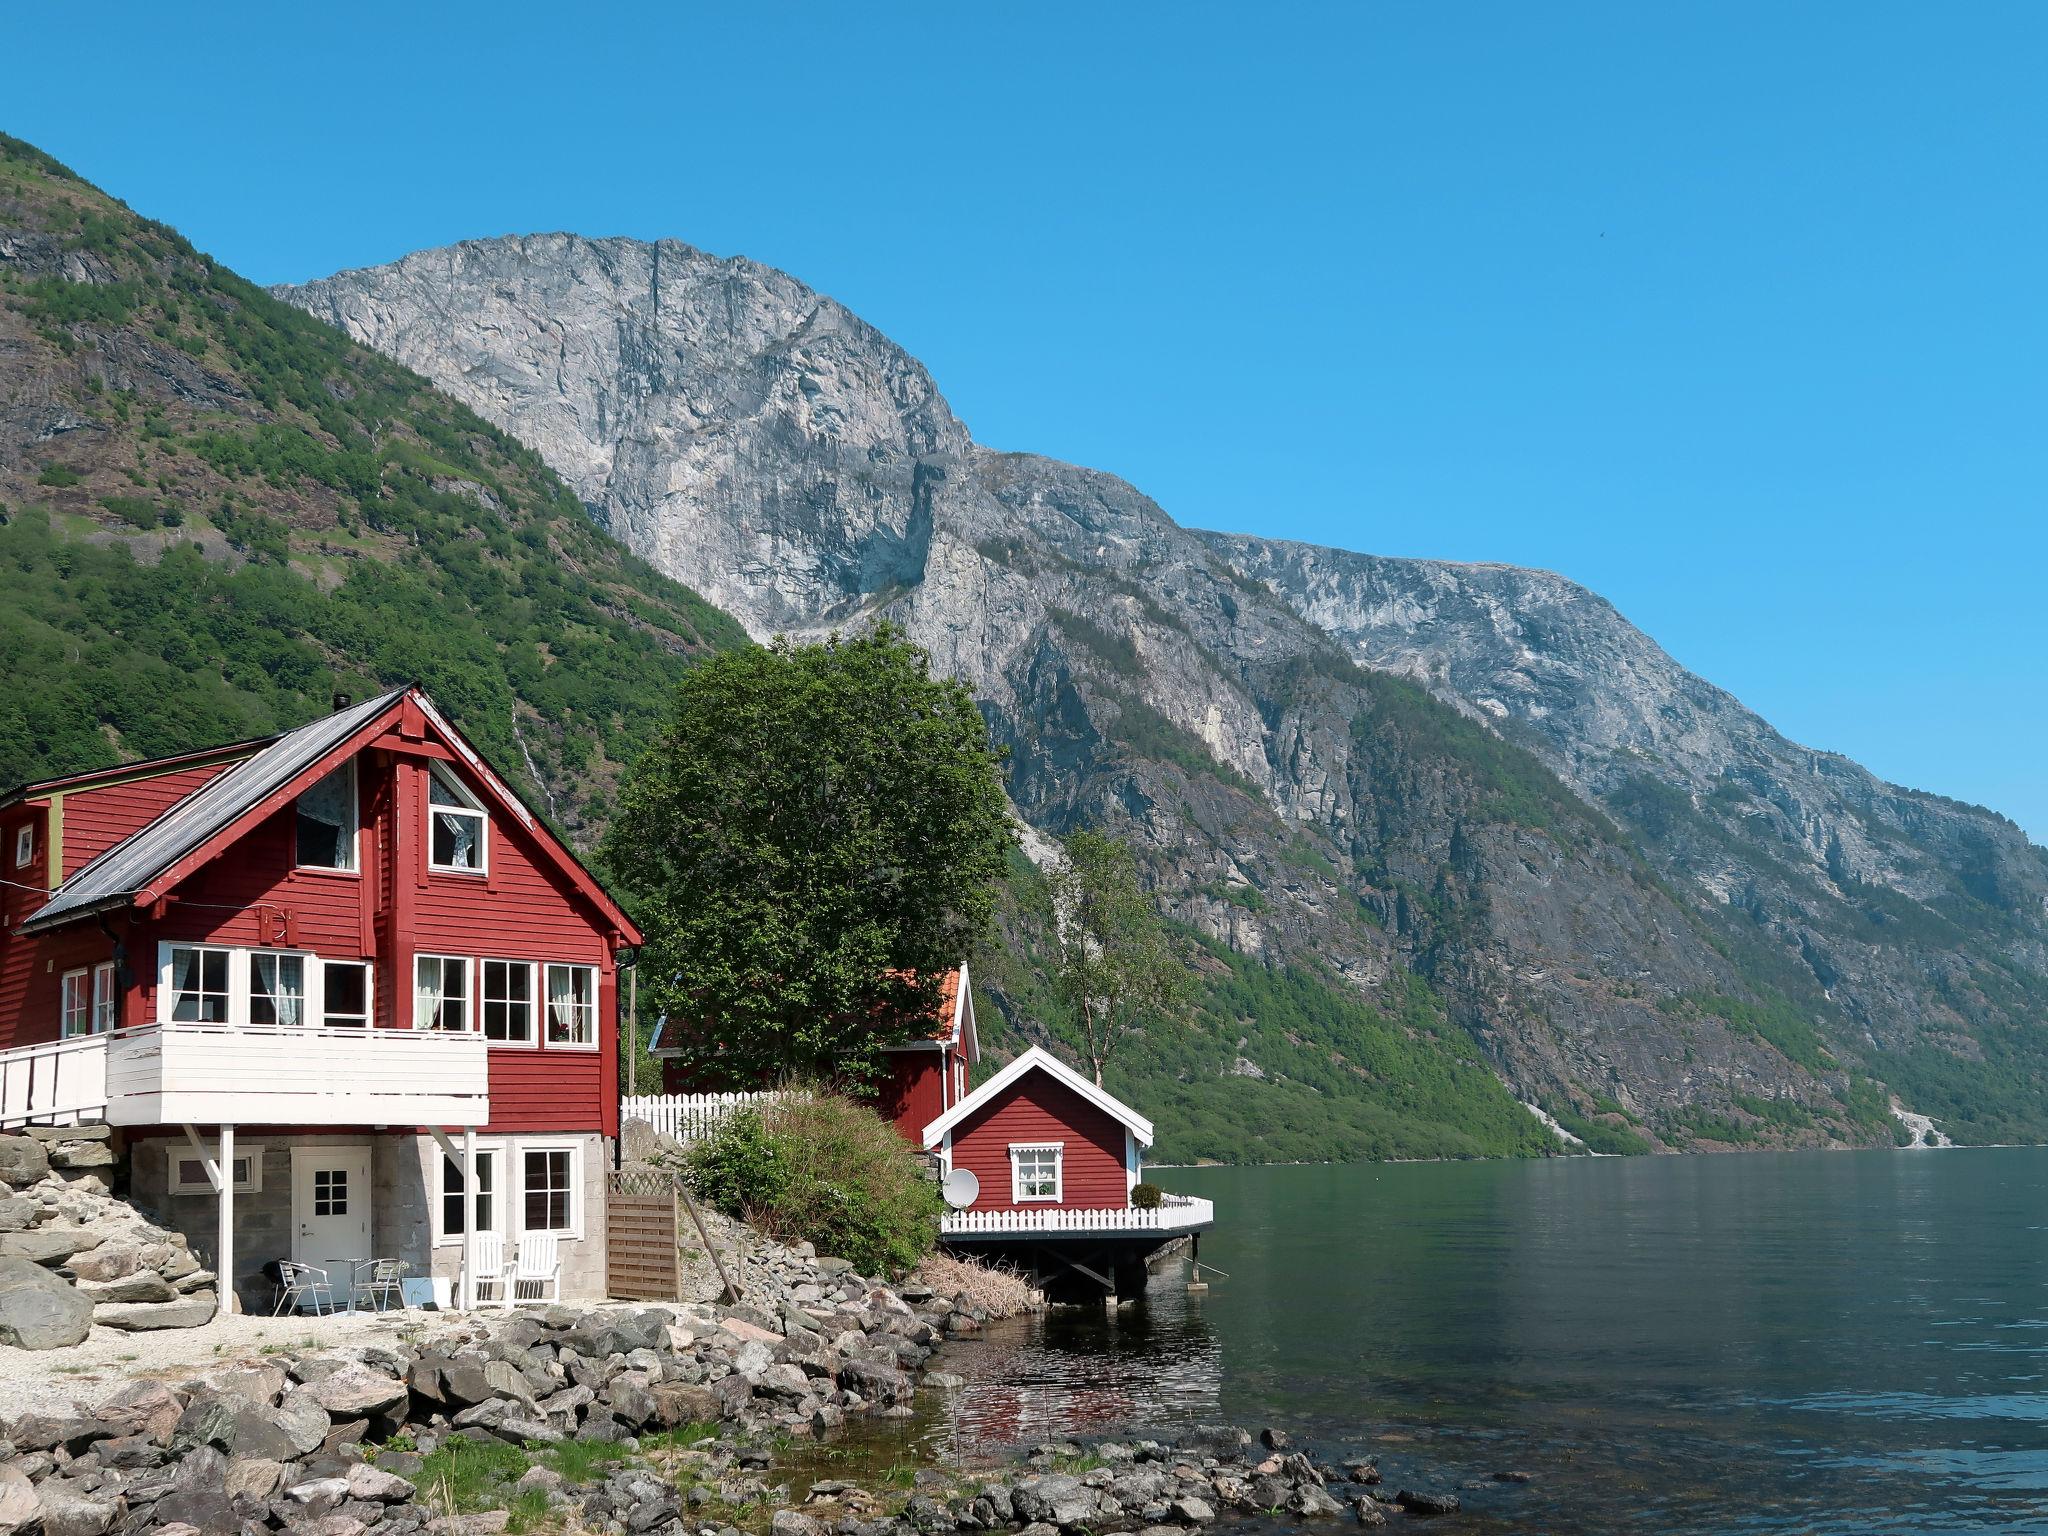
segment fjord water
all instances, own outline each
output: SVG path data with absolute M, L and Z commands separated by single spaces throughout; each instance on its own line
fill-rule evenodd
M 1140 1308 L 1063 1313 L 955 1353 L 971 1383 L 928 1431 L 955 1454 L 1056 1435 L 1213 1421 L 1283 1426 L 1324 1454 L 1377 1453 L 1389 1485 L 1455 1486 L 1468 1513 L 1432 1524 L 1435 1531 L 1882 1532 L 2048 1531 L 2048 1150 L 1959 1150 L 1494 1163 L 1177 1170 L 1156 1175 L 1166 1187 L 1215 1199 L 1219 1220 L 1201 1255 L 1230 1275 L 1191 1297 L 1179 1271 L 1159 1275 Z M 1526 1486 L 1491 1481 L 1507 1469 L 1534 1475 Z

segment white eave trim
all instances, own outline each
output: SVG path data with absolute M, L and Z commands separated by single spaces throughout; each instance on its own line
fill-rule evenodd
M 1137 1140 L 1140 1146 L 1150 1146 L 1154 1136 L 1151 1122 L 1039 1046 L 1032 1046 L 922 1131 L 922 1147 L 928 1151 L 963 1120 L 1033 1070 L 1042 1070 L 1121 1123 Z

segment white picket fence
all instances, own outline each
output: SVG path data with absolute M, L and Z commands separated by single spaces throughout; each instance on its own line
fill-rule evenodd
M 1196 1230 L 1213 1224 L 1213 1203 L 1205 1198 L 1168 1195 L 1158 1208 L 1025 1208 L 949 1211 L 942 1217 L 941 1234 L 951 1237 L 1001 1237 L 1025 1235 L 1072 1233 L 1134 1234 Z
M 688 1143 L 708 1135 L 724 1120 L 742 1108 L 765 1104 L 777 1096 L 771 1091 L 713 1094 L 685 1094 L 621 1096 L 621 1119 L 638 1119 L 680 1142 Z

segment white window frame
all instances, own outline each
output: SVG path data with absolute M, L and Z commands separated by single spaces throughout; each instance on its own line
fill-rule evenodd
M 330 960 L 315 955 L 313 970 L 316 980 L 308 980 L 308 1020 L 322 1028 L 330 1027 L 326 1004 L 326 971 L 329 966 L 359 966 L 364 972 L 364 1011 L 360 1025 L 353 1022 L 332 1027 L 352 1030 L 375 1028 L 375 1002 L 376 966 L 366 958 L 345 958 Z M 317 1011 L 313 1006 L 317 986 Z
M 1011 1143 L 1008 1148 L 1011 1170 L 1011 1198 L 1013 1203 L 1062 1203 L 1064 1196 L 1064 1143 L 1055 1140 L 1023 1143 Z M 1049 1194 L 1024 1192 L 1022 1153 L 1039 1154 L 1049 1152 L 1053 1155 L 1053 1191 Z
M 247 951 L 221 945 L 167 941 L 159 943 L 159 970 L 157 994 L 157 1015 L 160 1023 L 180 1022 L 223 1027 L 246 1022 Z M 180 950 L 193 950 L 202 953 L 219 953 L 227 956 L 226 993 L 226 1019 L 222 1021 L 175 1021 L 174 954 Z
M 59 984 L 60 1039 L 78 1038 L 94 1033 L 93 1022 L 91 967 L 79 967 L 62 973 Z
M 355 759 L 351 759 L 316 783 L 313 788 L 335 774 L 346 774 L 348 781 L 349 819 L 346 838 L 349 862 L 345 865 L 310 865 L 298 863 L 296 815 L 296 799 L 294 800 L 293 853 L 295 870 L 310 871 L 323 874 L 360 876 L 361 862 L 361 817 L 359 791 Z
M 412 1006 L 410 1027 L 416 1030 L 438 1030 L 445 1033 L 465 1033 L 475 1028 L 475 965 L 470 957 L 416 951 L 413 958 Z M 439 1024 L 423 1025 L 420 1020 L 421 995 L 419 969 L 421 961 L 435 960 L 444 966 L 452 963 L 462 967 L 464 979 L 463 996 L 464 1012 L 461 1024 L 454 1030 L 442 1029 Z M 439 1007 L 445 1007 L 446 995 L 444 986 L 443 1000 Z
M 14 852 L 14 867 L 18 869 L 26 867 L 33 863 L 35 855 L 35 824 L 32 820 L 16 829 Z
M 523 1234 L 528 1231 L 552 1232 L 562 1239 L 581 1240 L 584 1234 L 584 1144 L 580 1140 L 537 1138 L 517 1141 L 511 1162 L 516 1172 L 516 1231 Z M 570 1225 L 565 1228 L 529 1228 L 525 1222 L 526 1180 L 525 1160 L 528 1154 L 562 1152 L 568 1153 L 570 1212 Z
M 203 1166 L 205 1160 L 218 1160 L 219 1152 L 218 1142 L 202 1142 L 200 1151 L 196 1154 L 188 1141 L 170 1141 L 169 1145 L 168 1190 L 171 1195 L 210 1194 L 215 1192 Z M 237 1179 L 232 1186 L 235 1193 L 256 1193 L 261 1191 L 264 1143 L 237 1141 L 234 1163 L 238 1165 L 247 1159 L 250 1171 L 248 1179 Z M 196 1159 L 201 1163 L 196 1181 L 183 1178 L 183 1164 Z
M 490 816 L 476 797 L 455 774 L 437 762 L 429 765 L 429 782 L 426 800 L 426 852 L 429 868 L 432 872 L 480 876 L 487 875 L 489 870 Z M 435 817 L 440 814 L 472 816 L 476 819 L 478 863 L 474 867 L 438 863 L 433 855 Z M 433 781 L 438 781 L 461 802 L 460 806 L 436 806 L 432 794 Z
M 484 956 L 477 961 L 477 991 L 472 1029 L 483 1036 L 491 1049 L 532 1049 L 539 1046 L 544 1029 L 545 999 L 540 989 L 543 979 L 538 962 Z M 484 1018 L 486 1005 L 492 1000 L 486 996 L 485 979 L 491 966 L 524 968 L 528 976 L 528 1036 L 524 1039 L 494 1039 L 485 1032 Z
M 479 1162 L 487 1156 L 495 1159 L 493 1198 L 496 1202 L 495 1218 L 484 1230 L 512 1236 L 516 1229 L 510 1224 L 514 1203 L 510 1198 L 516 1156 L 507 1140 L 479 1140 L 475 1146 Z M 448 1195 L 447 1174 L 452 1161 L 459 1173 L 460 1155 L 452 1158 L 435 1142 L 429 1141 L 435 1162 L 431 1221 L 433 1246 L 455 1246 L 463 1243 L 463 1234 L 447 1230 L 445 1204 Z
M 586 962 L 544 962 L 541 978 L 542 987 L 538 1001 L 540 1037 L 548 1049 L 559 1050 L 594 1051 L 600 1047 L 602 978 L 597 965 Z M 590 973 L 590 1001 L 589 1005 L 590 1036 L 588 1040 L 554 1040 L 549 1035 L 549 1000 L 551 993 L 548 976 L 556 969 L 582 970 Z
M 322 985 L 323 979 L 320 957 L 310 952 L 267 948 L 237 949 L 230 965 L 231 985 L 239 968 L 241 983 L 238 994 L 231 994 L 230 1021 L 254 1027 L 297 1028 L 317 1027 L 324 1007 L 324 996 L 320 996 L 317 1008 L 315 988 Z M 298 959 L 301 963 L 300 988 L 300 1023 L 294 1026 L 275 1024 L 253 1026 L 256 976 L 255 958 L 260 956 L 278 959 Z M 236 1011 L 237 998 L 240 1010 L 238 1018 Z
M 91 1016 L 93 1033 L 106 1033 L 117 1027 L 119 1005 L 116 963 L 110 960 L 93 966 Z

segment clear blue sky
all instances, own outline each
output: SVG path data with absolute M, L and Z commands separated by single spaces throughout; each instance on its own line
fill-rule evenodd
M 221 7 L 14 7 L 1 121 L 258 281 L 301 279 L 466 237 L 549 229 L 671 237 L 778 265 L 849 304 L 922 358 L 980 439 L 1120 472 L 1187 524 L 1297 537 L 1384 553 L 1548 566 L 1601 591 L 1677 656 L 1806 743 L 1850 753 L 1889 778 L 1995 806 L 2048 841 L 2048 195 L 2048 7 L 2040 4 L 1201 4 L 748 4 Z

